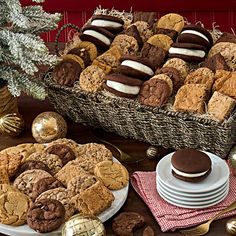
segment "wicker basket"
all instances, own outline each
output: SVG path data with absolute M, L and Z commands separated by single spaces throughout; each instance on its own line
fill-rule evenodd
M 181 112 L 169 111 L 163 109 L 150 107 L 142 105 L 137 101 L 123 98 L 115 98 L 107 96 L 101 93 L 91 94 L 78 89 L 75 91 L 71 88 L 56 84 L 54 83 L 49 72 L 45 78 L 47 86 L 49 98 L 52 103 L 58 112 L 72 119 L 73 121 L 90 125 L 94 127 L 101 128 L 109 132 L 114 132 L 122 136 L 138 140 L 147 142 L 153 145 L 160 145 L 166 148 L 171 148 L 178 149 L 187 147 L 198 148 L 209 151 L 225 158 L 236 141 L 236 111 L 227 119 L 223 123 L 219 123 L 213 120 Z

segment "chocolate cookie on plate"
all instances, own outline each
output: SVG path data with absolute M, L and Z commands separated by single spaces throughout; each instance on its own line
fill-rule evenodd
M 186 148 L 188 149 L 183 149 L 176 151 L 173 155 L 171 159 L 171 165 L 172 173 L 175 177 L 184 181 L 191 182 L 199 182 L 205 179 L 211 172 L 211 167 L 212 165 L 210 157 L 205 153 L 191 148 Z

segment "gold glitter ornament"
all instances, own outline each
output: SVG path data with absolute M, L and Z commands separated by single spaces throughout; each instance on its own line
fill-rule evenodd
M 45 143 L 50 142 L 57 139 L 66 137 L 67 132 L 67 124 L 64 118 L 59 114 L 55 112 L 44 112 L 40 114 L 34 119 L 34 120 L 32 124 L 32 128 L 31 128 L 34 139 L 39 143 Z
M 154 146 L 149 146 L 147 150 L 146 151 L 146 156 L 150 159 L 157 158 L 159 155 L 158 148 Z
M 22 117 L 19 113 L 11 113 L 4 115 L 1 117 L 0 118 L 0 134 L 4 135 L 15 136 L 19 135 L 24 129 L 24 121 Z
M 236 218 L 235 218 L 228 220 L 226 223 L 226 232 L 231 235 L 236 235 Z
M 234 146 L 231 150 L 229 154 L 228 159 L 230 164 L 231 170 L 232 168 L 233 175 L 235 175 L 236 177 L 236 146 Z
M 105 236 L 106 234 L 105 228 L 102 222 L 96 217 L 85 216 L 81 214 L 77 214 L 73 216 L 63 225 L 62 232 L 62 236 Z

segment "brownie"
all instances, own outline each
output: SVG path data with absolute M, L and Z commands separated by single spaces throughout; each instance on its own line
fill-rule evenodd
M 178 150 L 173 154 L 171 158 L 171 162 L 172 174 L 177 178 L 187 182 L 199 182 L 206 178 L 211 172 L 211 160 L 209 156 L 205 153 L 191 148 L 185 148 L 187 149 L 182 149 Z
M 232 72 L 230 75 L 230 77 L 224 82 L 222 86 L 219 90 L 219 92 L 220 92 L 226 95 L 235 99 L 236 99 L 236 72 Z
M 219 37 L 220 38 L 216 41 L 215 45 L 216 44 L 220 42 L 227 42 L 236 43 L 236 35 L 231 33 L 225 32 Z
M 139 11 L 135 11 L 133 14 L 133 22 L 141 21 L 145 21 L 145 22 L 149 23 L 150 26 L 154 26 L 152 25 L 156 22 L 157 18 L 157 12 L 147 12 Z

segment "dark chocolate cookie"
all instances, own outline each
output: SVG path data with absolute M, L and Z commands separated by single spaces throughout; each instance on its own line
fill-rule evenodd
M 27 161 L 21 164 L 19 168 L 18 169 L 17 173 L 15 174 L 15 178 L 21 174 L 22 173 L 28 170 L 39 169 L 43 170 L 50 173 L 50 170 L 48 166 L 44 163 L 40 161 L 30 160 L 28 161 Z
M 58 156 L 62 160 L 62 164 L 64 165 L 70 161 L 75 159 L 76 158 L 75 154 L 71 148 L 67 145 L 63 144 L 54 144 L 45 149 L 46 152 L 50 154 L 54 154 Z
M 72 48 L 67 54 L 73 54 L 78 56 L 83 59 L 85 66 L 86 67 L 91 64 L 91 60 L 89 52 L 84 48 L 74 47 L 76 48 Z
M 131 26 L 126 28 L 123 33 L 124 34 L 129 35 L 127 36 L 131 36 L 133 37 L 137 40 L 139 47 L 141 47 L 143 43 L 142 39 L 136 25 L 131 25 Z
M 134 230 L 143 226 L 145 222 L 143 216 L 135 212 L 123 212 L 113 219 L 112 228 L 116 235 L 121 236 L 132 236 Z
M 175 41 L 178 35 L 178 32 L 172 29 L 158 28 L 155 29 L 155 34 L 164 34 L 170 37 L 170 39 L 171 37 L 173 41 Z
M 133 15 L 133 22 L 140 21 L 144 21 L 148 23 L 149 23 L 150 26 L 154 26 L 152 25 L 156 22 L 157 18 L 157 12 L 149 12 L 139 11 L 135 11 Z
M 219 37 L 220 38 L 216 41 L 215 45 L 216 44 L 220 42 L 227 42 L 236 43 L 236 35 L 231 33 L 225 32 Z
M 40 233 L 45 233 L 53 231 L 59 228 L 64 221 L 65 211 L 65 209 L 61 202 L 58 201 L 53 199 L 44 199 L 36 202 L 32 204 L 32 205 L 28 211 L 27 216 L 27 223 L 29 227 Z
M 173 155 L 171 159 L 171 163 L 172 173 L 176 178 L 189 182 L 199 182 L 206 178 L 211 172 L 211 160 L 209 156 L 205 153 L 191 148 L 186 148 L 188 149 L 183 149 L 176 151 Z
M 64 187 L 62 183 L 60 181 L 53 177 L 45 177 L 47 178 L 43 178 L 38 181 L 33 185 L 32 194 L 32 199 L 34 200 L 42 193 L 50 189 L 52 189 L 60 187 Z

